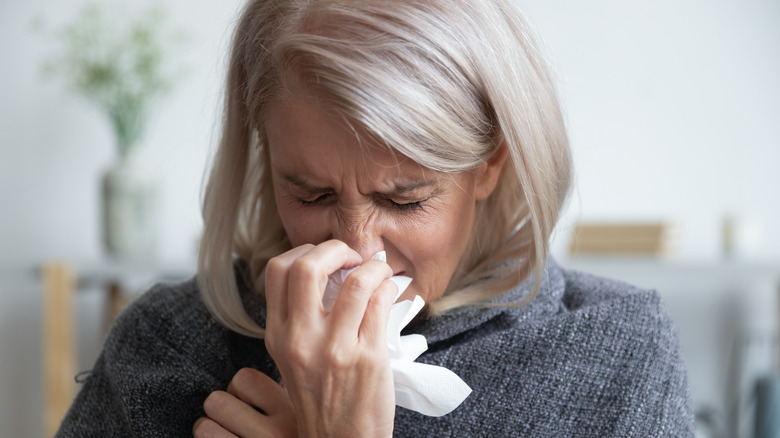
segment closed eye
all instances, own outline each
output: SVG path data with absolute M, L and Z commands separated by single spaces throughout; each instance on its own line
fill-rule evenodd
M 309 200 L 303 199 L 298 199 L 302 206 L 320 206 L 325 205 L 333 200 L 335 195 L 331 193 L 327 193 L 319 196 L 313 199 Z
M 387 208 L 401 212 L 415 212 L 423 209 L 423 201 L 405 202 L 397 202 L 387 198 L 382 198 L 379 202 Z M 335 199 L 335 195 L 331 193 L 323 194 L 315 198 L 307 200 L 308 199 L 299 199 L 298 201 L 301 205 L 314 207 L 319 206 L 325 206 L 331 204 Z
M 390 199 L 385 199 L 384 202 L 392 209 L 402 212 L 412 212 L 422 210 L 423 206 L 422 201 L 406 202 L 402 203 L 396 202 Z

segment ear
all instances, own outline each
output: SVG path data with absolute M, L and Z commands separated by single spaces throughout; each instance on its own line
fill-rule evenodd
M 474 196 L 476 201 L 480 201 L 486 199 L 495 189 L 503 168 L 509 155 L 508 148 L 504 140 L 492 157 L 486 162 L 478 167 L 475 171 L 475 187 Z

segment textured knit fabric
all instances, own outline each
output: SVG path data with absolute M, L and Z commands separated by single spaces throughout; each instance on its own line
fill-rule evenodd
M 633 288 L 628 285 L 562 269 L 552 259 L 546 269 L 539 296 L 524 308 L 500 307 L 465 309 L 412 325 L 407 332 L 424 334 L 430 347 L 417 361 L 444 366 L 454 371 L 473 388 L 472 394 L 453 412 L 438 419 L 397 407 L 394 437 L 693 437 L 693 417 L 684 364 L 673 325 L 656 292 Z M 280 377 L 262 342 L 227 331 L 209 316 L 194 280 L 176 286 L 158 286 L 137 300 L 115 323 L 100 355 L 57 434 L 61 437 L 110 437 L 119 436 L 164 437 L 191 436 L 192 424 L 203 414 L 202 403 L 211 391 L 225 388 L 241 367 L 254 367 L 276 379 Z M 245 307 L 262 324 L 265 318 L 263 301 L 241 286 Z M 530 280 L 498 301 L 512 302 L 526 294 L 532 284 Z

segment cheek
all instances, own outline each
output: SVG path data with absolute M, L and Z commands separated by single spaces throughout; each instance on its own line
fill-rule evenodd
M 300 208 L 287 207 L 279 205 L 279 212 L 282 223 L 293 248 L 307 243 L 318 244 L 327 240 L 330 233 L 326 226 L 326 218 L 314 211 L 306 212 L 302 212 Z
M 424 297 L 427 301 L 436 297 L 443 293 L 453 274 L 468 242 L 473 221 L 473 205 L 463 202 L 440 205 L 424 219 L 412 222 L 405 227 L 398 227 L 403 231 L 399 235 L 400 242 L 396 244 L 406 256 L 414 268 L 413 275 L 419 278 L 421 290 L 428 297 Z
M 448 217 L 437 217 L 419 221 L 411 226 L 403 227 L 399 227 L 402 232 L 400 237 L 406 241 L 406 245 L 410 250 L 410 255 L 419 260 L 435 261 L 448 252 L 451 247 L 456 246 L 458 233 L 456 231 L 459 225 L 455 219 Z

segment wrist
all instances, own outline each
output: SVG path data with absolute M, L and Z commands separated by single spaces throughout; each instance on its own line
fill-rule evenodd
M 373 434 L 368 432 L 366 427 L 362 427 L 357 424 L 342 425 L 338 427 L 328 427 L 328 425 L 322 422 L 315 424 L 309 424 L 302 422 L 298 422 L 298 438 L 347 437 L 355 437 L 357 436 L 371 438 L 392 438 L 393 434 L 393 429 L 392 424 L 388 427 L 377 426 Z

